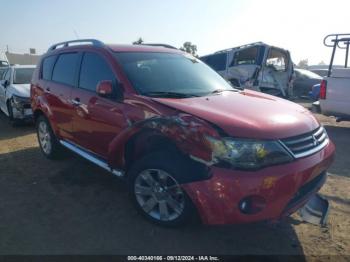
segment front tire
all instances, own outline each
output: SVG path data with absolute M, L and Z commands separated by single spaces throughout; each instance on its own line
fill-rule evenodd
M 129 190 L 131 194 L 131 198 L 138 211 L 150 221 L 159 225 L 171 227 L 177 226 L 190 222 L 191 218 L 195 218 L 195 208 L 192 202 L 180 185 L 181 178 L 187 171 L 183 169 L 186 165 L 185 160 L 178 154 L 164 151 L 152 153 L 136 161 L 128 173 Z
M 54 134 L 47 118 L 43 116 L 39 116 L 36 122 L 37 135 L 39 144 L 41 151 L 44 155 L 46 157 L 50 159 L 56 159 L 60 157 L 61 155 L 61 146 L 56 138 Z

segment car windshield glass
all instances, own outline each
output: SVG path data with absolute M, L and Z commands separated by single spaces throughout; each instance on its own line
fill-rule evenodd
M 34 68 L 17 68 L 19 69 L 15 69 L 13 83 L 16 84 L 29 84 L 32 78 L 32 75 L 34 71 Z
M 217 90 L 234 90 L 232 86 L 228 83 L 217 73 L 198 59 L 186 54 L 160 53 L 126 52 L 114 53 L 118 61 L 122 66 L 128 78 L 131 82 L 133 86 L 140 94 L 148 96 L 167 96 L 177 98 L 208 95 Z

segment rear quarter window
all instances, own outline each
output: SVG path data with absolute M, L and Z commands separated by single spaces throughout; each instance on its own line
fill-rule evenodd
M 75 76 L 77 65 L 78 58 L 78 54 L 76 53 L 66 53 L 59 55 L 59 56 L 55 64 L 52 75 L 52 80 L 56 82 L 73 86 L 75 85 Z

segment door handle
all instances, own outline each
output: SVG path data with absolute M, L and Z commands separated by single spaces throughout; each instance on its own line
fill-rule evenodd
M 78 98 L 74 98 L 76 99 L 71 100 L 71 102 L 74 106 L 78 106 L 81 105 L 80 99 Z

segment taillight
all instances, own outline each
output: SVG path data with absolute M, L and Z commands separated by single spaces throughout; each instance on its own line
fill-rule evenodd
M 320 90 L 319 99 L 326 99 L 327 83 L 327 81 L 326 80 L 322 80 L 320 86 Z

